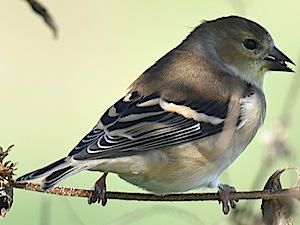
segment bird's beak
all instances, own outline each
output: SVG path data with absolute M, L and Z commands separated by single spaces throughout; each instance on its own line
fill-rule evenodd
M 287 66 L 286 62 L 290 63 L 294 65 L 295 65 L 292 60 L 287 57 L 287 56 L 274 46 L 268 53 L 265 59 L 266 63 L 266 67 L 271 71 L 279 71 L 294 72 L 292 69 Z

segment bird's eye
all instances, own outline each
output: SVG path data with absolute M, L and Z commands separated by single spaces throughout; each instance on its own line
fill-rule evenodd
M 246 39 L 244 43 L 244 45 L 247 49 L 252 50 L 256 49 L 258 45 L 258 44 L 255 40 L 251 39 Z

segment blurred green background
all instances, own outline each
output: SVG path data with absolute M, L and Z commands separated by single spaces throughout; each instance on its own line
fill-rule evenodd
M 46 0 L 42 2 L 54 18 L 59 28 L 59 36 L 57 40 L 53 40 L 52 33 L 40 18 L 34 14 L 25 1 L 11 0 L 1 2 L 0 13 L 1 17 L 0 54 L 0 145 L 5 148 L 12 144 L 16 144 L 8 159 L 19 163 L 17 172 L 18 176 L 46 165 L 66 155 L 94 125 L 105 110 L 126 93 L 126 88 L 146 69 L 167 52 L 178 44 L 202 21 L 233 14 L 247 17 L 264 26 L 272 35 L 278 47 L 295 62 L 299 64 L 300 34 L 299 22 L 300 18 L 299 8 L 300 2 L 296 0 L 285 1 L 277 0 L 250 1 L 220 0 L 209 1 L 195 0 L 183 1 L 160 0 L 144 1 L 136 0 L 96 1 Z M 230 216 L 224 216 L 217 202 L 175 202 L 171 203 L 151 202 L 132 202 L 110 200 L 105 208 L 96 204 L 90 206 L 84 198 L 63 197 L 15 189 L 14 202 L 13 207 L 1 224 L 8 225 L 24 224 L 39 225 L 124 224 L 230 224 Z M 271 72 L 264 81 L 268 104 L 267 118 L 264 126 L 251 144 L 235 163 L 227 169 L 221 177 L 221 181 L 234 185 L 238 190 L 262 189 L 265 181 L 276 169 L 289 165 L 300 165 L 297 152 L 299 148 L 300 112 L 299 99 L 286 95 L 297 74 Z M 264 153 L 264 149 L 261 143 L 263 133 L 270 129 L 272 121 L 282 114 L 284 101 L 288 98 L 298 105 L 291 110 L 285 107 L 291 120 L 288 143 L 294 152 L 293 157 L 280 159 L 265 174 L 258 174 Z M 83 172 L 64 181 L 60 185 L 82 188 L 91 188 L 95 181 L 102 174 L 94 172 Z M 111 173 L 108 177 L 108 190 L 140 192 L 141 190 L 121 180 Z M 288 174 L 285 185 L 293 185 L 294 180 Z M 262 181 L 253 186 L 253 182 L 259 175 Z M 259 211 L 261 201 L 255 201 L 255 208 Z M 243 205 L 246 201 L 240 201 L 238 205 Z

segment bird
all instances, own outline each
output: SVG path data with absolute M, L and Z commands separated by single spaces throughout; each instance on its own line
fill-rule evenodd
M 266 29 L 257 23 L 245 18 L 233 15 L 204 21 L 193 30 L 181 43 L 158 60 L 134 81 L 125 95 L 107 110 L 92 129 L 71 151 L 67 156 L 47 166 L 20 177 L 15 182 L 25 183 L 42 177 L 41 190 L 45 191 L 64 179 L 86 170 L 103 172 L 103 174 L 93 187 L 88 203 L 102 202 L 102 206 L 106 204 L 106 178 L 108 173 L 115 173 L 128 182 L 154 194 L 165 195 L 172 193 L 182 193 L 190 190 L 208 188 L 217 188 L 223 207 L 223 211 L 226 215 L 231 207 L 235 207 L 234 201 L 228 201 L 228 195 L 236 189 L 232 186 L 219 182 L 219 176 L 228 166 L 232 164 L 250 143 L 264 122 L 266 111 L 266 101 L 263 86 L 265 74 L 269 71 L 294 72 L 287 64 L 296 64 L 276 47 L 272 38 Z

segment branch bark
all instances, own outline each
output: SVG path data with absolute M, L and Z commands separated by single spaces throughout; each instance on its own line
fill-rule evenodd
M 258 199 L 262 199 L 262 209 L 264 220 L 269 224 L 278 224 L 277 221 L 291 221 L 290 216 L 293 210 L 292 200 L 296 199 L 300 200 L 300 168 L 292 166 L 288 166 L 278 170 L 268 179 L 263 191 L 235 192 L 229 193 L 228 200 L 231 201 Z M 13 198 L 13 188 L 23 189 L 32 191 L 41 192 L 40 188 L 40 184 L 32 183 L 15 183 L 13 179 L 14 172 L 16 169 L 16 164 L 9 161 L 4 162 L 4 160 L 11 150 L 13 146 L 11 146 L 4 150 L 0 147 L 0 217 L 4 217 L 12 206 Z M 107 199 L 114 199 L 132 201 L 132 200 L 139 201 L 214 201 L 216 200 L 220 202 L 220 197 L 219 193 L 208 193 L 170 194 L 162 196 L 146 193 L 109 192 L 106 192 L 105 197 Z M 67 196 L 82 197 L 90 198 L 92 195 L 92 190 L 62 187 L 54 187 L 44 192 L 45 193 Z M 286 189 L 282 189 L 280 178 L 280 175 L 287 170 L 293 170 L 297 175 L 296 183 L 293 187 Z M 225 212 L 223 206 L 223 211 L 226 215 L 229 211 Z
M 219 197 L 218 193 L 200 193 L 178 194 L 169 194 L 164 196 L 160 196 L 152 194 L 146 193 L 138 193 L 116 192 L 106 192 L 108 199 L 128 200 L 143 201 L 204 201 L 215 200 L 219 201 Z M 296 187 L 287 189 L 283 189 L 279 191 L 267 191 L 269 190 L 261 191 L 235 192 L 229 194 L 229 200 L 243 200 L 258 199 L 271 200 L 284 197 L 295 198 L 299 197 L 300 189 Z M 45 192 L 46 193 L 66 196 L 81 197 L 89 197 L 91 190 L 73 188 L 61 187 L 55 187 Z M 16 188 L 40 192 L 40 185 L 33 183 L 22 184 L 16 183 L 12 183 L 13 187 Z

